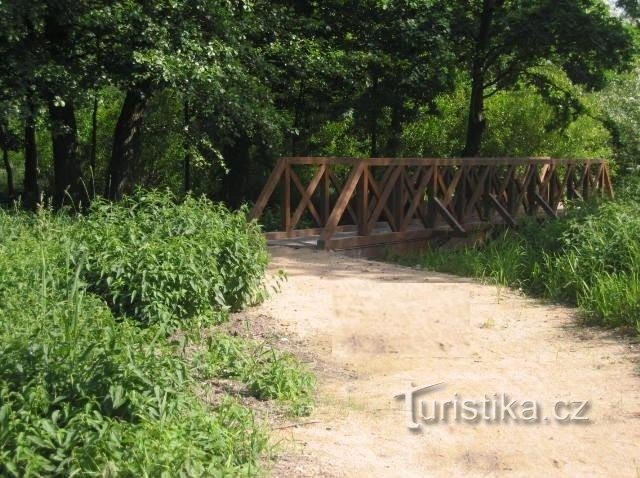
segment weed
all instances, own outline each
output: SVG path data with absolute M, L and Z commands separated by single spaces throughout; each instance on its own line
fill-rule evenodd
M 312 409 L 312 394 L 315 383 L 314 376 L 291 355 L 276 350 L 258 342 L 250 342 L 223 334 L 218 334 L 208 339 L 207 347 L 199 353 L 194 361 L 202 379 L 220 377 L 237 379 L 248 385 L 250 392 L 259 399 L 277 399 L 288 405 L 294 415 L 307 415 Z

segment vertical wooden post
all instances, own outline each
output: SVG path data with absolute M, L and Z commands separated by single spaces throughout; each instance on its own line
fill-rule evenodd
M 491 199 L 491 194 L 493 190 L 493 186 L 495 181 L 496 168 L 491 165 L 487 166 L 488 173 L 485 178 L 484 182 L 479 182 L 478 187 L 481 191 L 480 214 L 480 220 L 485 222 L 490 220 L 490 216 L 492 208 Z
M 528 209 L 527 213 L 532 216 L 536 214 L 538 209 L 538 203 L 535 199 L 535 196 L 538 192 L 538 187 L 539 173 L 537 164 L 530 164 L 530 178 L 527 187 L 527 195 L 526 193 Z
M 323 202 L 322 206 L 323 210 L 322 218 L 323 220 L 323 228 L 327 222 L 331 212 L 331 202 L 330 191 L 331 181 L 330 177 L 332 172 L 331 171 L 331 165 L 327 164 L 324 174 L 323 183 L 323 193 L 322 191 Z
M 454 203 L 454 208 L 458 219 L 463 225 L 467 221 L 466 210 L 466 204 L 469 198 L 467 187 L 467 179 L 468 169 L 465 165 L 458 166 L 462 169 L 462 176 L 458 184 L 457 190 L 455 194 Z
M 329 242 L 334 234 L 343 215 L 348 206 L 351 199 L 357 187 L 357 185 L 363 173 L 365 163 L 361 162 L 352 168 L 352 170 L 340 193 L 328 219 L 324 229 L 318 242 L 318 247 L 327 249 L 331 246 Z
M 404 232 L 404 218 L 406 198 L 406 188 L 405 184 L 407 173 L 407 168 L 404 166 L 388 166 L 391 168 L 395 167 L 401 169 L 392 192 L 392 203 L 391 212 L 393 216 L 393 220 L 398 229 L 396 232 Z
M 357 194 L 357 201 L 358 235 L 363 236 L 369 235 L 368 222 L 369 200 L 369 178 L 370 170 L 368 166 L 365 166 L 359 182 Z
M 283 230 L 287 233 L 287 237 L 291 237 L 292 232 L 291 221 L 291 166 L 288 162 L 285 166 L 283 177 L 283 208 L 282 212 L 283 226 Z
M 439 176 L 440 172 L 437 164 L 432 165 L 433 173 L 431 179 L 431 183 L 429 189 L 429 194 L 430 198 L 427 207 L 427 224 L 429 228 L 435 227 L 436 223 L 437 208 L 436 203 L 436 199 L 438 198 L 439 186 Z
M 582 188 L 583 200 L 588 201 L 591 197 L 591 182 L 590 184 L 591 176 L 591 162 L 587 161 L 584 166 L 585 168 L 584 173 L 582 179 Z

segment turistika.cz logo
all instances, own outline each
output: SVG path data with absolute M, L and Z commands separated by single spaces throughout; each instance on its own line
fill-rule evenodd
M 440 423 L 507 423 L 526 424 L 549 423 L 554 421 L 561 424 L 574 423 L 589 423 L 589 412 L 591 407 L 589 401 L 558 401 L 553 404 L 550 415 L 546 415 L 543 411 L 544 407 L 537 400 L 526 400 L 514 399 L 505 393 L 497 393 L 485 396 L 479 400 L 466 399 L 455 393 L 453 399 L 444 401 L 424 399 L 425 395 L 436 390 L 445 387 L 443 383 L 418 387 L 413 386 L 408 390 L 394 397 L 404 401 L 404 409 L 406 413 L 408 428 L 415 431 L 421 429 L 423 425 L 434 425 Z

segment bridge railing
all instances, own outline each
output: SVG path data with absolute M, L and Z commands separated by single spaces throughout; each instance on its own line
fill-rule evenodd
M 557 217 L 568 201 L 583 201 L 599 196 L 612 198 L 614 194 L 608 164 L 603 160 L 580 160 L 541 158 L 462 158 L 444 159 L 422 158 L 371 158 L 367 159 L 314 157 L 280 158 L 251 213 L 252 218 L 259 219 L 276 196 L 280 200 L 281 230 L 267 234 L 268 239 L 277 239 L 319 236 L 319 246 L 329 249 L 351 248 L 430 238 L 434 233 L 445 232 L 462 235 L 472 230 L 494 224 L 516 225 L 523 216 Z

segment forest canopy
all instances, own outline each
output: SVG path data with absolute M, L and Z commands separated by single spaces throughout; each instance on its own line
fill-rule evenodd
M 190 191 L 237 206 L 256 197 L 276 158 L 283 155 L 408 156 L 552 155 L 570 157 L 605 157 L 613 160 L 622 172 L 637 163 L 638 82 L 636 49 L 638 2 L 621 0 L 614 5 L 603 0 L 327 0 L 323 1 L 201 0 L 61 0 L 35 1 L 10 0 L 0 3 L 0 139 L 4 169 L 0 176 L 0 197 L 5 202 L 19 197 L 28 208 L 46 196 L 56 205 L 84 202 L 101 195 L 116 200 L 138 187 L 167 187 L 178 193 Z

